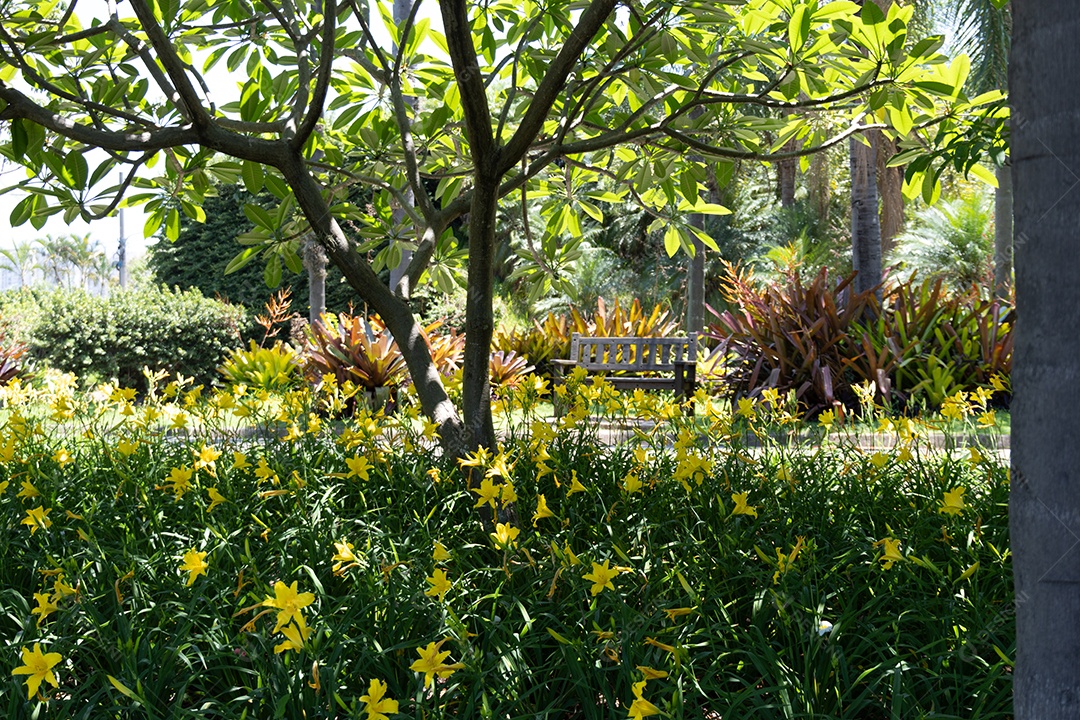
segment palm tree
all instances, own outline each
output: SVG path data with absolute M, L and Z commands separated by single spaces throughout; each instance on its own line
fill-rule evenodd
M 955 46 L 971 58 L 972 64 L 967 83 L 969 93 L 978 94 L 993 90 L 1006 90 L 1008 85 L 1008 61 L 1011 41 L 1012 21 L 1011 4 L 1000 7 L 992 0 L 948 0 L 944 9 L 946 21 L 956 29 Z M 1013 210 L 1011 173 L 1007 161 L 996 165 L 997 188 L 995 195 L 994 282 L 996 295 L 1005 296 L 1012 281 L 1012 218 Z
M 29 242 L 16 242 L 13 248 L 0 251 L 0 269 L 7 269 L 17 274 L 19 278 L 20 288 L 28 287 L 35 265 L 34 246 Z

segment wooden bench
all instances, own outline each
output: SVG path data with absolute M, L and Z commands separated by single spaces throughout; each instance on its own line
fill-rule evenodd
M 690 401 L 696 389 L 697 332 L 684 337 L 589 337 L 574 333 L 572 337 L 570 358 L 566 360 L 557 359 L 552 361 L 558 383 L 566 369 L 582 368 L 589 372 L 609 373 L 606 380 L 618 389 L 638 388 L 674 391 L 675 395 Z M 670 373 L 671 377 L 645 376 L 645 373 Z

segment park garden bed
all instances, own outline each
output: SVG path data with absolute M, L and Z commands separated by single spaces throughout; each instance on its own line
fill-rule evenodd
M 1008 472 L 991 453 L 950 455 L 925 444 L 915 423 L 896 446 L 869 454 L 818 422 L 813 448 L 769 441 L 770 431 L 799 423 L 779 402 L 735 406 L 706 400 L 695 418 L 682 417 L 662 395 L 635 399 L 594 382 L 570 387 L 571 410 L 555 423 L 533 414 L 540 386 L 531 382 L 508 394 L 500 410 L 515 409 L 501 448 L 457 463 L 432 450 L 433 430 L 407 402 L 393 418 L 362 412 L 341 424 L 329 422 L 328 408 L 341 405 L 340 387 L 273 396 L 234 387 L 212 392 L 156 381 L 140 396 L 108 385 L 85 395 L 69 380 L 46 374 L 31 387 L 16 383 L 4 389 L 7 413 L 0 435 L 0 669 L 0 705 L 9 717 L 418 717 L 431 718 L 786 717 L 1010 717 L 1012 659 L 1015 649 L 1007 518 Z M 626 444 L 606 445 L 590 417 L 652 417 L 656 426 Z M 279 430 L 280 437 L 245 438 L 237 424 Z M 749 453 L 739 437 L 761 436 L 763 449 Z

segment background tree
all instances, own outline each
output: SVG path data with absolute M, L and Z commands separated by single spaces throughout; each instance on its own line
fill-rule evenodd
M 12 248 L 0 250 L 0 268 L 9 270 L 18 275 L 20 288 L 28 287 L 33 272 L 36 267 L 36 255 L 34 245 L 28 241 L 15 242 Z
M 406 359 L 423 409 L 440 427 L 444 442 L 454 451 L 494 441 L 488 389 L 496 212 L 501 199 L 512 193 L 566 191 L 547 221 L 555 232 L 574 224 L 579 214 L 603 213 L 596 203 L 632 201 L 649 211 L 669 253 L 713 241 L 688 223 L 691 213 L 724 212 L 702 197 L 706 165 L 691 158 L 783 160 L 783 146 L 796 137 L 801 155 L 843 142 L 858 132 L 886 125 L 871 115 L 879 111 L 905 135 L 959 122 L 972 107 L 960 91 L 966 65 L 941 58 L 934 42 L 909 43 L 906 25 L 912 10 L 893 6 L 887 16 L 875 4 L 789 2 L 753 5 L 636 3 L 616 12 L 616 0 L 547 4 L 440 2 L 443 33 L 434 32 L 415 4 L 404 23 L 394 23 L 388 7 L 301 0 L 282 9 L 235 0 L 178 2 L 166 13 L 149 0 L 130 0 L 90 27 L 81 26 L 73 4 L 23 0 L 0 8 L 0 61 L 9 80 L 0 85 L 0 119 L 11 121 L 11 141 L 1 152 L 32 170 L 23 187 L 34 191 L 12 213 L 18 223 L 56 211 L 91 218 L 112 212 L 126 193 L 149 209 L 148 231 L 177 237 L 181 211 L 201 220 L 212 177 L 245 184 L 251 193 L 266 188 L 281 201 L 277 208 L 245 207 L 255 226 L 234 268 L 261 255 L 269 285 L 279 281 L 283 266 L 300 273 L 300 240 L 312 231 L 350 284 L 387 323 Z M 408 301 L 453 220 L 468 215 L 468 283 L 462 414 L 450 402 Z M 416 251 L 398 286 L 388 287 L 377 274 L 401 254 L 393 243 L 368 262 L 365 254 L 385 236 L 396 202 L 412 222 Z M 232 103 L 211 95 L 203 74 L 222 61 L 230 71 L 245 67 L 248 78 Z M 809 108 L 838 115 L 846 125 L 831 138 L 812 128 L 798 111 Z M 371 208 L 357 208 L 348 201 L 348 187 L 360 183 L 377 189 Z M 604 176 L 619 188 L 593 198 L 577 191 Z M 376 42 L 368 17 L 381 17 L 396 53 Z M 745 108 L 766 108 L 781 118 L 762 118 Z M 106 185 L 120 166 L 127 170 L 120 185 Z M 196 69 L 192 51 L 209 53 Z M 415 209 L 402 202 L 408 190 L 415 195 Z M 355 235 L 343 223 L 349 220 L 362 225 Z M 101 161 L 88 148 L 110 151 Z

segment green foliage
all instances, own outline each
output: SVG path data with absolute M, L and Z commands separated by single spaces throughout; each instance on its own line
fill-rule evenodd
M 180 219 L 179 233 L 174 243 L 161 236 L 148 249 L 148 262 L 156 283 L 185 289 L 196 288 L 208 297 L 219 297 L 243 306 L 253 312 L 260 311 L 273 290 L 264 283 L 264 269 L 257 264 L 250 264 L 230 274 L 224 272 L 237 252 L 236 238 L 252 229 L 253 225 L 244 212 L 244 204 L 266 199 L 262 196 L 253 196 L 240 186 L 222 183 L 216 187 L 216 194 L 207 196 L 204 202 L 205 222 L 184 216 Z M 339 270 L 333 266 L 327 268 L 326 299 L 328 311 L 345 311 L 358 297 L 344 281 Z M 281 283 L 291 286 L 294 306 L 305 314 L 309 300 L 307 272 L 295 272 L 286 267 L 282 271 Z
M 41 296 L 41 306 L 29 331 L 29 356 L 52 367 L 101 381 L 113 379 L 128 387 L 145 388 L 144 366 L 194 378 L 195 382 L 209 385 L 217 379 L 217 368 L 230 348 L 238 342 L 240 330 L 249 322 L 244 309 L 204 297 L 197 291 L 178 292 L 164 288 L 151 287 L 143 289 L 116 292 L 105 298 L 92 297 L 80 291 L 59 291 Z
M 248 350 L 238 349 L 230 350 L 227 358 L 218 370 L 230 385 L 243 384 L 250 387 L 275 392 L 280 392 L 296 388 L 303 380 L 299 356 L 293 348 L 279 341 L 269 348 L 258 346 L 252 339 Z
M 912 273 L 923 279 L 942 279 L 951 290 L 963 292 L 977 286 L 988 287 L 992 284 L 993 232 L 993 209 L 988 195 L 980 192 L 972 192 L 950 201 L 943 201 L 919 211 L 911 229 L 896 239 L 896 247 L 889 261 L 900 266 L 901 274 Z
M 735 718 L 1010 718 L 1015 632 L 1009 535 L 1007 467 L 985 447 L 977 460 L 911 441 L 865 450 L 837 431 L 806 446 L 769 440 L 776 432 L 793 429 L 779 408 L 756 402 L 752 420 L 711 404 L 698 424 L 653 416 L 658 426 L 623 446 L 603 443 L 596 423 L 561 421 L 556 428 L 530 414 L 509 428 L 502 453 L 468 459 L 503 494 L 512 482 L 515 503 L 494 502 L 518 536 L 500 548 L 479 516 L 461 466 L 431 454 L 427 439 L 406 412 L 387 419 L 365 413 L 341 427 L 313 424 L 309 396 L 279 407 L 256 404 L 240 432 L 221 417 L 223 392 L 193 405 L 145 397 L 130 421 L 116 425 L 110 419 L 124 400 L 92 400 L 51 386 L 36 398 L 5 396 L 19 410 L 0 426 L 0 449 L 11 448 L 0 469 L 0 636 L 0 705 L 11 720 L 116 716 L 128 718 L 362 718 L 370 681 L 381 680 L 407 718 L 624 718 L 645 666 L 660 675 L 637 690 L 673 718 L 704 717 L 720 708 Z M 33 644 L 63 657 L 56 669 L 59 688 L 41 685 L 48 704 L 28 699 L 23 676 L 10 675 Z M 276 627 L 276 582 L 311 595 L 297 608 L 312 633 L 290 650 Z M 447 671 L 430 688 L 410 666 L 429 643 L 442 643 Z M 589 382 L 577 388 L 576 402 L 594 411 L 616 395 Z M 74 410 L 64 424 L 53 420 L 47 404 L 62 396 Z M 169 420 L 181 412 L 191 417 L 191 430 L 166 436 Z M 187 553 L 204 553 L 205 573 L 193 574 L 182 567 Z M 48 528 L 22 523 L 36 508 L 50 508 Z M 429 592 L 437 568 L 451 584 L 442 598 Z M 594 587 L 595 565 L 615 571 L 610 586 Z M 176 470 L 190 471 L 190 487 L 170 480 Z M 42 618 L 36 593 L 57 606 Z M 530 522 L 542 495 L 550 514 Z M 276 434 L 295 421 L 302 432 L 280 439 Z M 16 497 L 26 481 L 39 497 Z M 151 408 L 166 419 L 145 423 Z M 211 487 L 225 500 L 212 508 Z M 750 453 L 746 436 L 762 438 Z

